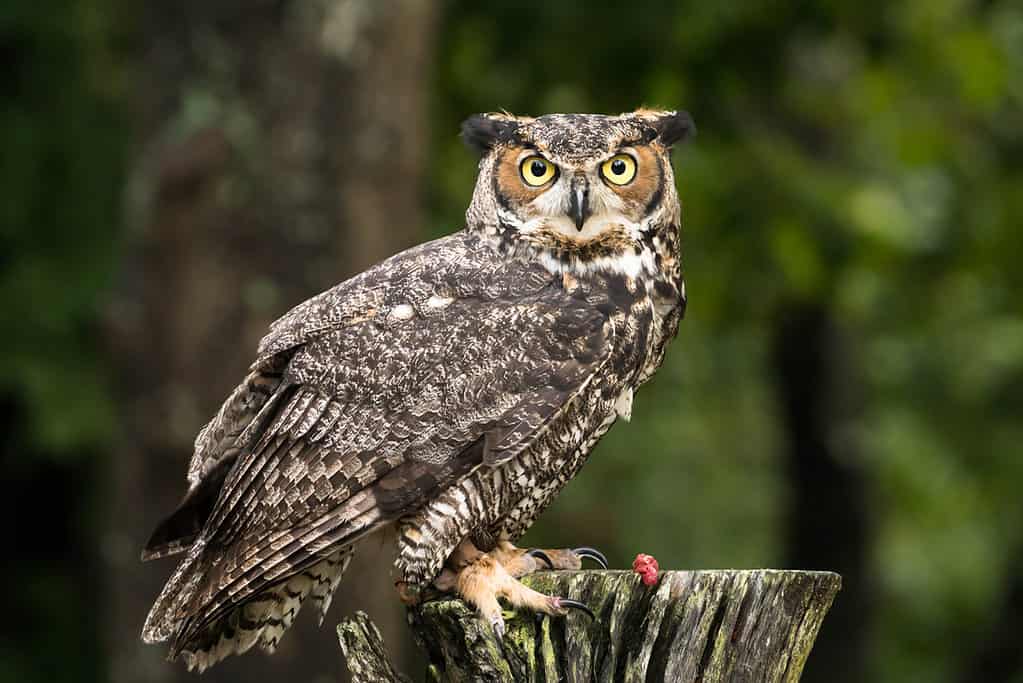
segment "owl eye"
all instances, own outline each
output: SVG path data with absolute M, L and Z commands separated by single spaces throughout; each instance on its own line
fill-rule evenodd
M 532 155 L 523 160 L 520 166 L 520 172 L 525 183 L 530 186 L 537 187 L 545 184 L 551 180 L 556 174 L 556 168 L 552 163 L 537 155 Z
M 629 154 L 619 154 L 606 161 L 601 166 L 601 172 L 605 179 L 616 185 L 625 185 L 632 181 L 636 174 L 636 162 Z

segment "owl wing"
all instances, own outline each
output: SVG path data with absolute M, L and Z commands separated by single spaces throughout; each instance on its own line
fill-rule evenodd
M 464 232 L 413 247 L 302 303 L 274 322 L 259 346 L 259 354 L 247 376 L 198 435 L 188 469 L 188 493 L 177 509 L 157 526 L 141 555 L 144 561 L 182 552 L 190 547 L 205 526 L 220 491 L 239 454 L 251 450 L 289 393 L 280 390 L 284 371 L 298 349 L 329 332 L 358 325 L 395 306 L 411 301 L 421 309 L 439 296 L 472 297 L 493 301 L 507 295 L 509 285 L 522 293 L 534 292 L 547 285 L 549 275 L 521 267 L 515 278 L 492 278 L 493 271 L 504 265 L 481 247 L 478 239 Z
M 486 255 L 436 259 L 420 253 L 420 267 L 391 267 L 389 277 L 369 270 L 361 278 L 382 283 L 369 289 L 373 305 L 338 316 L 337 308 L 309 303 L 277 325 L 261 346 L 264 356 L 291 353 L 276 400 L 281 407 L 252 449 L 240 455 L 225 480 L 200 541 L 217 554 L 204 573 L 204 584 L 189 597 L 188 622 L 176 641 L 254 595 L 378 527 L 411 512 L 474 469 L 507 461 L 528 446 L 537 433 L 583 390 L 612 354 L 608 309 L 567 291 L 540 267 L 500 262 L 488 268 Z M 336 300 L 341 291 L 320 296 Z

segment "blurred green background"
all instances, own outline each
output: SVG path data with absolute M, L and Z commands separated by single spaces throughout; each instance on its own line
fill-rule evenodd
M 664 369 L 636 398 L 632 422 L 615 427 L 584 470 L 527 536 L 536 545 L 590 544 L 624 567 L 639 551 L 654 554 L 663 568 L 790 567 L 840 570 L 846 582 L 807 666 L 807 681 L 1023 681 L 1023 237 L 1023 5 L 1007 0 L 613 3 L 356 1 L 126 3 L 120 0 L 6 0 L 0 20 L 0 320 L 4 329 L 0 369 L 5 494 L 0 505 L 16 539 L 2 569 L 8 594 L 0 648 L 0 681 L 184 680 L 180 665 L 163 664 L 161 647 L 140 648 L 133 636 L 169 567 L 137 564 L 145 529 L 182 494 L 190 440 L 238 379 L 267 323 L 295 303 L 408 244 L 457 230 L 471 193 L 476 159 L 457 140 L 458 123 L 472 112 L 626 111 L 641 105 L 687 109 L 700 133 L 673 155 L 683 204 L 688 313 Z M 297 680 L 330 680 L 342 674 L 327 628 L 314 658 L 296 633 L 280 665 Z M 246 680 L 227 662 L 218 680 Z M 328 624 L 352 607 L 337 599 Z

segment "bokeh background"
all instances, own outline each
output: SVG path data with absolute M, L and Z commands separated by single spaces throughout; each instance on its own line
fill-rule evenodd
M 638 551 L 656 555 L 664 568 L 789 567 L 839 570 L 846 582 L 810 659 L 804 681 L 1023 681 L 1023 58 L 1023 6 L 1013 0 L 867 0 L 581 3 L 393 0 L 5 0 L 0 15 L 0 423 L 6 540 L 0 681 L 173 681 L 193 679 L 136 638 L 145 613 L 174 563 L 139 564 L 137 554 L 151 528 L 184 492 L 184 466 L 195 434 L 240 377 L 268 323 L 298 302 L 405 246 L 461 228 L 476 162 L 457 140 L 458 123 L 472 112 L 624 111 L 643 105 L 689 109 L 700 134 L 674 154 L 684 221 L 689 311 L 663 371 L 637 396 L 632 423 L 618 425 L 528 538 L 538 545 L 591 544 L 625 567 Z M 306 613 L 272 659 L 257 652 L 215 668 L 204 680 L 333 681 L 345 675 L 330 625 L 355 608 L 368 609 L 409 672 L 418 666 L 392 593 L 385 546 L 360 553 L 322 631 Z

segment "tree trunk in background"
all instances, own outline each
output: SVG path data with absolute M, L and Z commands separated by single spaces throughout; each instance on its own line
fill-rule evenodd
M 842 349 L 840 335 L 827 307 L 815 303 L 795 304 L 780 316 L 774 340 L 774 363 L 782 422 L 787 438 L 787 475 L 790 486 L 785 565 L 797 569 L 835 571 L 843 576 L 843 588 L 819 637 L 803 679 L 808 683 L 818 681 L 858 683 L 867 679 L 870 592 L 868 584 L 870 531 L 866 483 L 856 445 L 849 436 L 855 381 L 841 359 L 849 357 Z
M 186 488 L 184 476 L 194 436 L 244 374 L 269 323 L 293 305 L 420 239 L 419 171 L 427 137 L 426 95 L 435 9 L 431 2 L 410 0 L 166 1 L 144 3 L 137 70 L 136 151 L 126 202 L 131 250 L 121 292 L 110 312 L 110 336 L 123 412 L 123 442 L 116 457 L 108 534 L 105 543 L 110 611 L 108 631 L 113 681 L 194 680 L 181 663 L 164 663 L 167 647 L 142 645 L 139 634 L 145 615 L 175 564 L 169 560 L 140 565 L 139 552 L 153 526 L 178 503 Z M 378 548 L 366 547 L 356 554 L 322 630 L 308 608 L 271 658 L 257 652 L 223 662 L 203 677 L 207 682 L 249 680 L 338 681 L 343 671 L 332 626 L 345 613 L 365 608 L 404 657 L 411 651 L 402 613 Z

